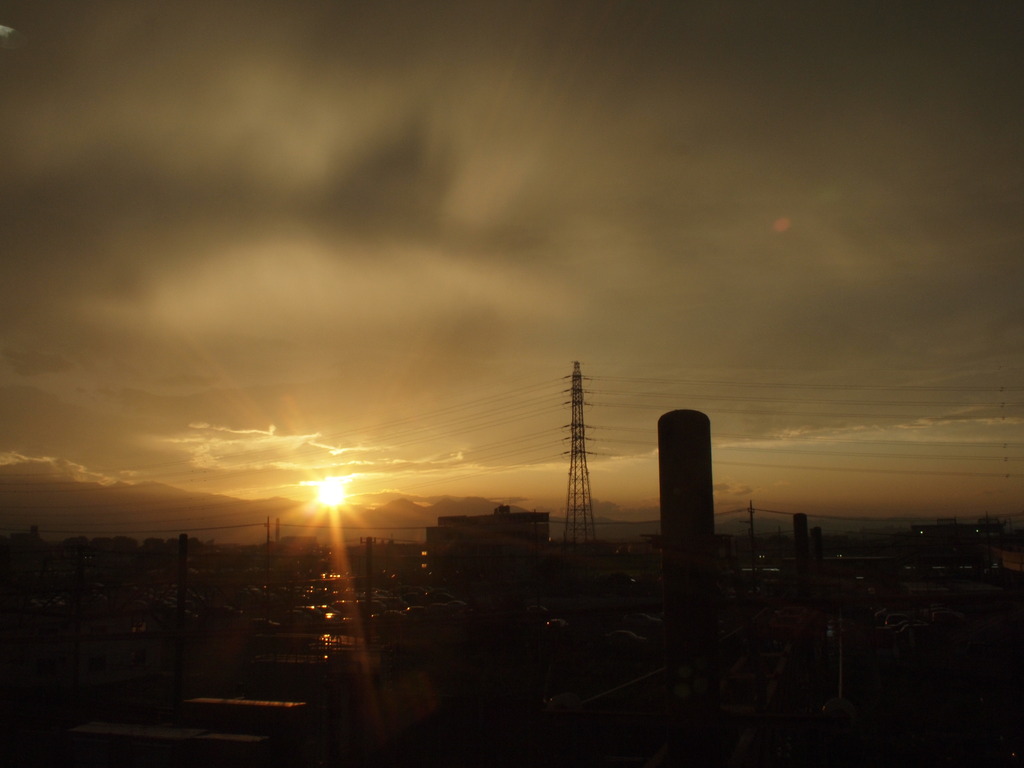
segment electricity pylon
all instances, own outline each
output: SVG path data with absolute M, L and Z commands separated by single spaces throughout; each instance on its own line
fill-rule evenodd
M 587 453 L 586 446 L 582 376 L 579 362 L 574 362 L 571 391 L 572 418 L 570 427 L 571 433 L 570 463 L 566 509 L 566 519 L 563 546 L 575 548 L 578 543 L 588 544 L 595 540 L 594 520 L 591 501 L 589 476 L 586 457 Z

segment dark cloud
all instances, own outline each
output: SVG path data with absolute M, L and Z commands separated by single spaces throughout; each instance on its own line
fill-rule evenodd
M 6 348 L 2 351 L 3 356 L 14 371 L 22 376 L 31 376 L 49 373 L 54 373 L 69 370 L 74 365 L 61 355 L 33 350 L 19 350 Z
M 823 370 L 937 370 L 940 377 L 1018 365 L 1024 326 L 1019 301 L 1024 164 L 1017 128 L 1023 117 L 1019 4 L 903 3 L 834 7 L 798 0 L 757 6 L 716 3 L 355 3 L 185 2 L 14 3 L 0 23 L 18 31 L 25 45 L 0 48 L 0 144 L 3 275 L 0 291 L 6 406 L 13 419 L 7 449 L 116 466 L 137 445 L 154 461 L 191 455 L 173 443 L 197 420 L 240 430 L 284 423 L 291 435 L 326 431 L 321 425 L 371 421 L 528 370 L 555 370 L 580 357 L 610 367 L 675 365 Z
M 291 215 L 300 216 L 312 214 L 320 220 L 311 223 L 363 234 L 400 238 L 414 236 L 433 238 L 441 223 L 443 202 L 451 184 L 454 168 L 443 142 L 433 137 L 427 119 L 413 116 L 392 127 L 383 125 L 379 136 L 371 137 L 357 162 L 336 172 Z
M 47 461 L 66 461 L 100 472 L 138 463 L 141 455 L 133 438 L 137 433 L 129 417 L 120 413 L 112 413 L 92 396 L 78 397 L 54 393 L 38 387 L 18 386 L 0 387 L 0 417 L 4 424 L 4 444 L 1 453 L 10 451 L 31 459 L 41 458 Z

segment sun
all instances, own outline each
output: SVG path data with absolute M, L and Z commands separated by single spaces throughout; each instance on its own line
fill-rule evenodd
M 344 503 L 347 497 L 345 486 L 349 479 L 344 477 L 328 477 L 323 480 L 310 483 L 317 487 L 317 501 L 322 505 L 330 507 L 336 507 Z

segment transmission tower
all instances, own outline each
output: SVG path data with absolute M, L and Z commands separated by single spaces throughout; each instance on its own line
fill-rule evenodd
M 591 501 L 589 476 L 586 457 L 587 453 L 586 446 L 582 376 L 579 362 L 574 362 L 571 391 L 571 401 L 572 415 L 570 428 L 571 432 L 570 465 L 566 509 L 566 518 L 563 545 L 574 549 L 578 543 L 589 543 L 595 540 L 594 520 Z

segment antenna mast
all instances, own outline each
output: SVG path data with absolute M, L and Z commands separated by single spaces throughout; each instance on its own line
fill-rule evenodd
M 571 395 L 572 416 L 570 428 L 571 434 L 570 465 L 566 509 L 566 518 L 563 545 L 575 548 L 578 543 L 589 543 L 595 541 L 594 521 L 591 501 L 589 475 L 586 458 L 586 446 L 582 377 L 579 361 L 573 363 Z

